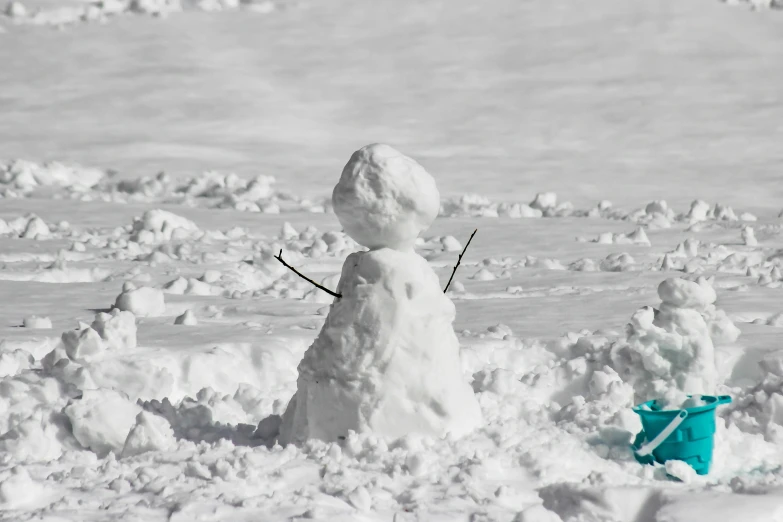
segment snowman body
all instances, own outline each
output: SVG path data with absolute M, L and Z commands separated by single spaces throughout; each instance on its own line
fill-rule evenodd
M 343 296 L 334 301 L 322 329 L 300 362 L 297 389 L 284 414 L 279 439 L 281 443 L 299 443 L 311 438 L 335 441 L 347 436 L 349 431 L 371 432 L 390 440 L 413 433 L 435 436 L 463 436 L 477 427 L 482 421 L 480 410 L 472 389 L 463 376 L 459 354 L 459 344 L 452 325 L 455 315 L 455 306 L 443 293 L 437 276 L 424 259 L 412 250 L 416 237 L 432 223 L 439 209 L 439 196 L 433 180 L 419 164 L 385 145 L 370 145 L 356 152 L 346 166 L 333 195 L 334 209 L 347 232 L 371 250 L 352 254 L 345 260 L 337 292 Z

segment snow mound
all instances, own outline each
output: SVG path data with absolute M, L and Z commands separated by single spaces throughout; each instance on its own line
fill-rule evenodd
M 353 154 L 344 168 L 340 180 L 333 190 L 332 201 L 335 213 L 348 234 L 359 243 L 370 248 L 386 247 L 400 249 L 412 249 L 415 239 L 431 225 L 438 213 L 440 204 L 440 196 L 433 177 L 418 163 L 387 145 L 371 144 L 360 149 Z
M 141 217 L 135 219 L 131 229 L 130 239 L 140 244 L 153 244 L 167 241 L 188 239 L 201 233 L 199 229 L 192 221 L 185 218 L 164 210 L 157 209 L 145 212 Z
M 639 227 L 633 232 L 629 234 L 607 232 L 600 235 L 591 242 L 602 244 L 634 244 L 646 246 L 652 246 L 643 228 Z
M 715 307 L 716 296 L 711 280 L 700 277 L 695 281 L 676 278 L 667 279 L 658 286 L 658 293 L 662 303 L 658 311 L 648 306 L 636 311 L 626 329 L 627 338 L 614 346 L 612 350 L 613 366 L 627 383 L 632 384 L 638 402 L 666 397 L 673 393 L 714 395 L 718 381 L 714 349 L 716 343 L 731 343 L 738 337 L 739 331 L 726 315 Z
M 443 294 L 437 277 L 425 260 L 413 252 L 381 249 L 349 255 L 336 291 L 343 296 L 334 302 L 322 330 L 300 363 L 297 391 L 286 409 L 280 435 L 281 443 L 301 442 L 312 437 L 332 442 L 347 436 L 349 431 L 362 432 L 369 431 L 386 438 L 395 438 L 411 433 L 461 436 L 476 428 L 482 421 L 481 413 L 470 387 L 463 378 L 459 354 L 459 344 L 452 328 L 455 312 L 454 304 Z
M 166 451 L 171 449 L 176 446 L 176 441 L 173 430 L 166 419 L 157 415 L 142 410 L 136 417 L 135 423 L 128 434 L 122 449 L 121 456 L 124 458 L 139 455 L 151 451 Z
M 30 316 L 23 319 L 23 328 L 38 329 L 52 329 L 52 323 L 51 319 L 47 317 Z
M 135 288 L 132 284 L 126 283 L 121 294 L 117 298 L 114 305 L 118 310 L 131 312 L 137 317 L 158 317 L 165 314 L 166 310 L 164 299 L 164 294 L 162 290 L 150 287 L 145 287 Z

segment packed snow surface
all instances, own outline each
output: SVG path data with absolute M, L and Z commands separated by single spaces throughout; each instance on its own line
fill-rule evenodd
M 0 157 L 0 519 L 18 521 L 256 521 L 689 522 L 693 520 L 767 522 L 783 521 L 783 305 L 783 242 L 780 128 L 783 19 L 774 2 L 567 0 L 248 2 L 221 0 L 71 2 L 31 0 L 9 3 L 0 19 L 3 106 Z M 718 408 L 711 474 L 700 478 L 683 462 L 641 467 L 628 449 L 642 425 L 632 407 L 648 397 L 678 408 L 698 403 L 685 395 L 731 395 L 732 403 Z M 343 202 L 332 200 L 336 175 L 352 151 L 377 139 L 417 160 L 377 145 L 350 160 Z M 282 250 L 284 260 L 322 286 L 345 294 L 337 301 L 275 260 Z M 442 291 L 473 229 L 478 228 L 445 297 Z M 374 191 L 378 172 L 394 172 L 386 191 Z M 368 208 L 381 209 L 389 221 L 359 219 Z M 320 407 L 300 415 L 298 395 Z M 429 171 L 438 181 L 439 199 L 428 187 Z

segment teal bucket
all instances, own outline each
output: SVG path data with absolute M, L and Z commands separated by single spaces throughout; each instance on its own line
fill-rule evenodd
M 664 463 L 669 460 L 678 460 L 686 462 L 700 475 L 706 475 L 709 471 L 713 453 L 714 441 L 714 434 L 716 430 L 715 413 L 717 406 L 731 402 L 731 396 L 706 396 L 700 396 L 707 404 L 692 408 L 676 410 L 661 410 L 659 404 L 654 400 L 637 405 L 632 410 L 641 417 L 643 429 L 637 436 L 632 447 L 636 460 L 643 464 Z

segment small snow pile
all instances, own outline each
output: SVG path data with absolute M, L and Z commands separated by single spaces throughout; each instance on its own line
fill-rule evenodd
M 759 363 L 764 374 L 762 382 L 749 389 L 743 394 L 735 399 L 727 408 L 730 412 L 727 418 L 728 422 L 737 426 L 744 432 L 763 434 L 765 440 L 778 445 L 783 444 L 783 350 L 778 350 L 766 354 Z
M 108 350 L 128 351 L 137 348 L 136 334 L 137 330 L 133 313 L 115 308 L 109 313 L 97 313 L 91 326 L 81 322 L 79 328 L 62 334 L 61 343 L 65 353 L 70 360 L 79 363 L 85 363 L 100 357 Z
M 194 326 L 198 324 L 198 320 L 192 310 L 188 309 L 181 315 L 176 317 L 174 323 L 176 325 L 190 326 Z
M 700 277 L 695 281 L 676 278 L 667 279 L 658 286 L 658 294 L 662 302 L 658 311 L 648 306 L 636 311 L 627 327 L 627 339 L 616 344 L 612 350 L 613 366 L 625 381 L 633 385 L 638 403 L 664 397 L 674 389 L 686 394 L 714 394 L 717 384 L 717 373 L 713 342 L 723 343 L 732 342 L 739 336 L 739 331 L 726 315 L 713 304 L 717 297 L 710 280 Z
M 102 457 L 111 452 L 118 454 L 122 451 L 129 433 L 141 409 L 126 396 L 116 391 L 108 389 L 83 390 L 81 398 L 72 401 L 63 411 L 71 422 L 74 437 L 83 447 L 91 450 Z
M 573 205 L 569 202 L 557 203 L 557 194 L 553 192 L 547 192 L 543 193 L 538 193 L 529 205 L 532 208 L 541 212 L 544 217 L 564 217 L 572 214 L 574 210 Z
M 439 194 L 433 179 L 418 163 L 388 146 L 375 144 L 364 147 L 351 156 L 333 193 L 334 210 L 347 232 L 361 244 L 376 249 L 352 254 L 345 261 L 337 292 L 343 296 L 333 303 L 322 330 L 301 361 L 296 391 L 283 416 L 279 439 L 282 444 L 299 443 L 311 438 L 332 442 L 348 436 L 350 431 L 359 433 L 369 431 L 384 438 L 397 438 L 410 433 L 458 437 L 469 433 L 482 422 L 481 411 L 472 390 L 463 377 L 459 352 L 459 343 L 452 326 L 455 315 L 455 305 L 443 294 L 438 278 L 426 261 L 411 249 L 419 234 L 430 226 L 439 209 Z
M 131 241 L 141 244 L 153 244 L 168 241 L 184 240 L 199 236 L 201 232 L 197 226 L 190 220 L 167 211 L 158 209 L 145 212 L 142 216 L 134 219 L 130 236 Z
M 591 242 L 602 244 L 634 244 L 646 246 L 652 246 L 643 228 L 639 227 L 633 232 L 629 234 L 619 233 L 613 233 L 609 232 L 601 234 Z
M 75 191 L 85 191 L 99 184 L 107 175 L 106 171 L 74 165 L 68 165 L 57 162 L 52 162 L 41 164 L 24 160 L 16 160 L 4 165 L 0 165 L 0 186 L 9 186 L 26 192 L 30 192 L 42 187 L 57 187 L 69 189 Z M 19 12 L 18 8 L 14 8 L 14 12 Z M 24 17 L 24 13 L 18 16 Z
M 131 282 L 126 282 L 121 293 L 117 298 L 114 305 L 119 310 L 131 312 L 137 317 L 158 317 L 164 315 L 166 311 L 164 299 L 164 294 L 162 290 L 150 287 L 142 287 L 136 288 Z
M 52 329 L 52 323 L 51 319 L 47 317 L 30 316 L 23 319 L 23 328 L 38 329 Z
M 39 217 L 34 214 L 26 214 L 28 215 L 18 217 L 9 221 L 0 220 L 0 235 L 11 235 L 23 239 L 29 239 L 42 240 L 51 239 L 53 235 L 50 227 Z
M 135 423 L 128 434 L 123 446 L 121 453 L 121 458 L 136 456 L 151 451 L 167 451 L 176 446 L 176 441 L 173 430 L 167 420 L 160 416 L 145 411 L 141 411 L 136 416 Z
M 192 295 L 205 296 L 220 295 L 223 290 L 201 280 L 194 278 L 188 278 L 180 277 L 165 284 L 163 290 L 164 293 L 175 295 Z
M 627 253 L 615 253 L 609 255 L 599 263 L 600 270 L 606 272 L 623 272 L 632 270 L 635 264 L 634 258 Z
M 12 468 L 0 471 L 0 510 L 9 510 L 18 509 L 35 502 L 46 493 L 43 485 L 33 480 L 24 466 L 15 466 Z

